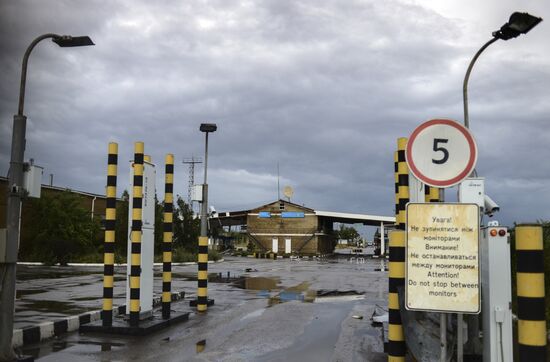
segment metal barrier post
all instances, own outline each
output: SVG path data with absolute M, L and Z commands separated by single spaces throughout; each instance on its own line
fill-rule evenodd
M 405 277 L 405 237 L 406 215 L 406 205 L 409 201 L 409 172 L 405 157 L 405 153 L 407 142 L 407 138 L 402 137 L 397 140 L 397 150 L 394 155 L 395 187 L 395 193 L 396 231 L 390 232 L 389 239 L 389 283 L 388 306 L 389 322 L 388 345 L 388 361 L 405 361 L 406 347 L 400 311 L 398 293 L 398 287 L 404 287 Z
M 388 361 L 405 361 L 406 350 L 406 346 L 403 327 L 401 318 L 398 294 L 398 287 L 404 287 L 405 281 L 405 231 L 401 230 L 393 230 L 389 236 L 389 286 L 390 284 L 388 308 L 389 312 L 388 349 Z
M 105 225 L 104 244 L 104 267 L 103 290 L 103 298 L 102 325 L 109 328 L 112 324 L 113 314 L 113 295 L 114 273 L 115 230 L 116 220 L 116 197 L 117 175 L 118 151 L 118 143 L 111 142 L 108 146 L 108 163 L 107 174 L 106 197 Z
M 542 226 L 538 224 L 521 224 L 516 226 L 517 284 L 518 330 L 519 361 L 546 361 L 546 353 L 547 335 L 545 313 L 544 259 L 543 250 L 543 237 Z
M 132 210 L 131 233 L 130 237 L 131 241 L 131 251 L 130 292 L 130 326 L 135 327 L 139 326 L 140 306 L 141 245 L 142 235 L 142 212 L 143 190 L 144 151 L 144 142 L 136 142 L 134 148 L 133 177 L 132 206 Z
M 171 272 L 172 260 L 173 217 L 173 191 L 174 169 L 174 158 L 173 154 L 167 154 L 165 158 L 165 194 L 163 222 L 163 245 L 162 249 L 163 253 L 162 296 L 162 315 L 164 319 L 170 319 L 171 295 L 171 284 L 172 276 Z
M 208 297 L 207 299 L 208 269 L 208 236 L 200 236 L 199 239 L 198 267 L 198 279 L 197 302 L 197 312 L 207 312 Z

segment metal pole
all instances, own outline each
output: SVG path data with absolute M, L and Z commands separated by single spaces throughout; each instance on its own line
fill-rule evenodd
M 130 269 L 130 293 L 129 308 L 127 308 L 130 317 L 129 321 L 131 327 L 138 327 L 140 318 L 140 308 L 141 264 L 142 223 L 143 212 L 142 208 L 144 195 L 143 190 L 144 156 L 144 142 L 135 142 L 134 150 L 133 175 L 132 207 L 131 234 L 131 256 L 129 261 Z
M 380 268 L 381 272 L 385 272 L 385 260 L 384 262 L 385 256 L 385 237 L 384 222 L 381 222 L 380 227 L 380 259 L 381 263 L 380 264 Z
M 440 356 L 440 361 L 442 362 L 446 362 L 447 359 L 446 355 L 447 349 L 447 340 L 446 336 L 447 332 L 447 316 L 445 313 L 441 313 L 440 316 L 440 349 L 441 347 Z
M 167 154 L 165 158 L 165 196 L 163 220 L 163 258 L 162 291 L 162 315 L 165 320 L 170 318 L 171 299 L 172 263 L 172 250 L 173 228 L 173 191 L 174 169 L 174 154 Z
M 479 56 L 487 47 L 499 39 L 495 37 L 490 40 L 482 46 L 474 56 L 470 63 L 464 78 L 463 85 L 463 96 L 464 118 L 464 126 L 469 129 L 468 99 L 467 90 L 469 78 L 472 69 L 474 64 Z
M 116 198 L 117 176 L 118 150 L 118 143 L 110 142 L 108 148 L 108 164 L 107 175 L 106 198 L 105 223 L 104 246 L 104 265 L 103 296 L 102 326 L 107 327 L 112 326 L 113 312 L 113 296 L 114 276 L 115 244 L 116 214 Z
M 207 236 L 207 226 L 208 198 L 207 175 L 208 153 L 208 136 L 209 132 L 205 132 L 205 150 L 204 173 L 203 194 L 203 198 L 201 208 L 201 231 L 200 236 Z
M 517 263 L 516 276 L 517 286 L 516 291 L 517 295 L 518 327 L 518 353 L 520 362 L 533 361 L 546 361 L 547 332 L 545 314 L 545 290 L 543 230 L 541 224 L 518 224 L 516 228 L 516 247 Z
M 197 301 L 197 312 L 207 312 L 208 300 L 207 286 L 208 280 L 208 246 L 207 223 L 208 194 L 207 175 L 208 153 L 208 132 L 205 132 L 205 149 L 204 172 L 203 197 L 201 208 L 201 231 L 199 239 L 198 262 L 198 273 L 197 280 L 198 278 Z
M 25 145 L 26 118 L 23 114 L 27 66 L 30 54 L 34 47 L 42 40 L 49 38 L 57 37 L 58 35 L 49 33 L 40 36 L 33 40 L 24 53 L 22 65 L 18 112 L 14 117 L 12 139 L 10 166 L 8 181 L 8 193 L 6 231 L 6 259 L 0 265 L 0 360 L 11 360 L 16 357 L 12 347 L 13 325 L 15 306 L 16 272 L 16 266 L 20 235 L 20 219 L 23 177 L 23 165 Z

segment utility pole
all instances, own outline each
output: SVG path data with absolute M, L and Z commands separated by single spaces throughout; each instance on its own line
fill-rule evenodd
M 195 158 L 193 155 L 191 158 L 186 158 L 183 160 L 183 164 L 189 164 L 189 172 L 188 193 L 188 203 L 192 211 L 193 211 L 192 196 L 192 191 L 194 184 L 194 174 L 195 164 L 199 164 L 203 162 L 202 161 L 200 157 Z
M 12 138 L 10 166 L 8 184 L 8 193 L 6 223 L 6 238 L 3 252 L 0 256 L 0 360 L 5 361 L 16 359 L 16 355 L 12 347 L 13 327 L 15 308 L 16 284 L 16 267 L 20 237 L 21 202 L 24 195 L 23 181 L 24 173 L 23 167 L 26 138 L 26 126 L 27 118 L 24 114 L 24 105 L 28 59 L 35 46 L 42 40 L 50 39 L 60 47 L 66 47 L 89 46 L 94 44 L 88 36 L 81 36 L 77 37 L 48 33 L 35 38 L 27 48 L 23 56 L 19 94 L 18 113 L 14 116 Z

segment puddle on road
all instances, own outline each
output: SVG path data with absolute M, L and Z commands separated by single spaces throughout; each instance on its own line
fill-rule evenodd
M 60 267 L 56 266 L 50 267 L 43 266 L 31 267 L 28 266 L 24 268 L 18 265 L 17 280 L 20 281 L 42 279 L 56 279 L 73 277 L 80 276 L 91 276 L 102 275 L 102 273 L 100 272 L 89 270 L 78 270 L 73 267 Z
M 338 340 L 341 329 L 341 324 L 351 310 L 351 306 L 342 308 L 323 307 L 322 311 L 306 326 L 303 334 L 299 335 L 291 346 L 268 353 L 255 359 L 257 361 L 262 361 L 285 360 L 289 361 L 314 362 L 329 360 L 334 352 L 334 347 Z
M 20 306 L 20 308 L 28 310 L 42 311 L 46 312 L 68 314 L 80 314 L 88 310 L 85 308 L 81 308 L 76 306 L 70 302 L 66 302 L 50 300 L 25 300 L 23 305 Z
M 196 281 L 198 280 L 197 276 L 197 272 L 173 272 L 172 275 L 172 279 L 174 280 L 179 279 L 183 279 L 187 281 Z M 211 280 L 219 277 L 219 273 L 208 273 L 208 281 L 212 281 Z M 160 278 L 162 277 L 162 272 L 155 272 L 154 276 Z
M 330 301 L 334 302 L 339 300 L 346 301 L 355 300 L 361 298 L 363 293 L 353 290 L 340 291 L 336 290 L 318 290 L 310 289 L 310 282 L 303 282 L 291 287 L 283 288 L 278 287 L 281 278 L 273 277 L 250 277 L 248 278 L 244 277 L 233 283 L 233 286 L 242 289 L 257 291 L 256 296 L 268 299 L 268 307 L 278 304 L 290 301 L 300 301 L 309 303 L 319 301 Z
M 81 341 L 73 341 L 69 340 L 65 341 L 60 340 L 54 341 L 50 344 L 44 344 L 38 347 L 34 346 L 30 348 L 22 348 L 22 352 L 33 357 L 37 359 L 45 356 L 53 352 L 57 352 L 65 350 L 69 348 L 74 347 L 80 345 L 86 346 L 90 346 L 90 348 L 86 348 L 86 352 L 94 352 L 98 350 L 102 352 L 111 351 L 115 351 L 120 349 L 126 345 L 123 343 L 112 342 L 90 341 L 85 340 Z M 96 350 L 95 350 L 94 346 L 100 347 Z

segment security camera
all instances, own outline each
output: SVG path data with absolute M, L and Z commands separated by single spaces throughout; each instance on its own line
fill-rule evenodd
M 490 217 L 492 217 L 494 213 L 500 211 L 500 208 L 498 204 L 487 195 L 485 195 L 484 198 L 484 213 L 488 215 Z
M 210 214 L 211 216 L 215 216 L 217 213 L 214 207 L 215 206 L 209 206 Z

